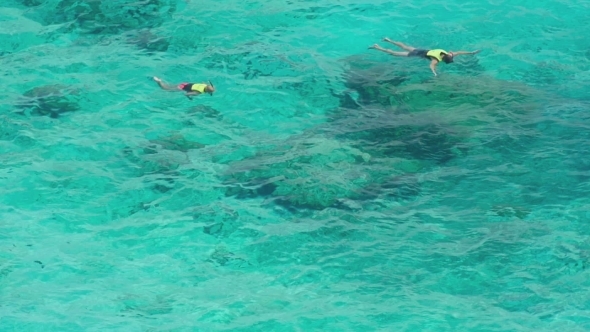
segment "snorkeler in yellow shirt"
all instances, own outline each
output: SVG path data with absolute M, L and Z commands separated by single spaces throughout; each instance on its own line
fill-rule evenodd
M 436 49 L 430 50 L 420 49 L 408 46 L 400 42 L 393 41 L 386 37 L 387 38 L 382 39 L 403 49 L 407 52 L 398 52 L 383 48 L 377 44 L 375 44 L 368 48 L 378 50 L 394 56 L 407 57 L 416 57 L 425 58 L 430 60 L 430 68 L 434 75 L 437 76 L 436 69 L 437 64 L 442 61 L 448 64 L 453 62 L 454 56 L 461 55 L 470 54 L 472 55 L 481 52 L 478 50 L 472 52 L 462 51 L 450 52 L 440 49 Z
M 192 96 L 196 96 L 204 93 L 208 93 L 211 95 L 216 91 L 212 83 L 209 80 L 209 84 L 201 83 L 181 83 L 176 86 L 169 85 L 165 83 L 158 77 L 153 77 L 153 80 L 156 81 L 161 88 L 168 91 L 185 91 L 187 98 L 192 100 Z

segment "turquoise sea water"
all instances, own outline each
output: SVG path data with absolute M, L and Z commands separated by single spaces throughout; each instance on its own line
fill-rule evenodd
M 589 1 L 345 1 L 235 1 L 210 2 L 175 0 L 3 0 L 0 9 L 0 68 L 4 87 L 0 92 L 0 331 L 586 331 L 590 329 L 590 153 L 590 40 L 588 34 Z M 386 36 L 416 47 L 482 51 L 479 55 L 458 57 L 453 65 L 440 65 L 434 78 L 424 60 L 396 58 L 366 48 L 375 43 L 394 49 L 380 40 Z M 193 99 L 160 90 L 150 78 L 155 75 L 170 83 L 213 81 L 218 92 Z

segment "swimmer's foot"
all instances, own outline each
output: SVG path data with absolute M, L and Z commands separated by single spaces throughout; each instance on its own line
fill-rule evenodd
M 155 77 L 154 75 L 153 80 L 157 82 L 161 82 L 161 79 L 157 77 Z
M 382 48 L 377 44 L 375 44 L 369 47 L 367 48 L 369 49 L 374 49 L 379 50 Z

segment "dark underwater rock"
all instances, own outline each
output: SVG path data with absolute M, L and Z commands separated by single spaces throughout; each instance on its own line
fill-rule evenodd
M 20 2 L 24 5 L 28 7 L 33 7 L 38 6 L 42 4 L 48 0 L 21 0 L 18 2 Z
M 140 177 L 148 174 L 152 174 L 175 175 L 175 173 L 182 161 L 170 157 L 164 154 L 159 154 L 157 149 L 152 149 L 146 148 L 142 149 L 138 149 L 130 147 L 126 147 L 122 152 L 122 156 L 131 164 L 138 177 Z
M 362 104 L 369 104 L 378 102 L 384 105 L 383 100 L 391 95 L 391 88 L 396 87 L 409 80 L 409 76 L 404 73 L 395 73 L 390 66 L 384 65 L 373 65 L 372 67 L 364 68 L 354 68 L 349 70 L 343 75 L 346 87 L 359 93 L 359 97 L 356 101 Z M 346 107 L 348 105 L 341 105 Z
M 159 27 L 169 15 L 175 12 L 176 8 L 176 0 L 146 0 L 134 2 L 125 0 L 63 0 L 58 3 L 54 10 L 50 10 L 46 13 L 45 24 L 67 24 L 66 30 L 79 30 L 84 33 L 100 34 L 114 34 L 137 29 L 147 29 Z
M 76 111 L 80 109 L 80 107 L 77 102 L 78 91 L 70 87 L 62 85 L 47 85 L 34 88 L 25 92 L 15 105 L 19 109 L 18 113 L 25 113 L 28 109 L 31 115 L 49 116 L 53 118 L 57 118 L 64 113 Z
M 126 38 L 126 42 L 135 46 L 148 52 L 166 52 L 170 44 L 168 38 L 162 37 L 155 35 L 149 30 L 142 29 L 142 30 L 132 33 L 128 34 Z
M 384 178 L 382 181 L 374 182 L 367 186 L 362 188 L 356 193 L 357 199 L 366 200 L 372 200 L 384 196 L 400 201 L 411 199 L 419 195 L 421 191 L 421 185 L 419 179 L 415 174 L 407 173 L 408 174 L 396 175 Z
M 377 105 L 360 109 L 342 108 L 337 110 L 337 114 L 331 116 L 331 121 L 320 129 L 323 133 L 341 141 L 350 146 L 370 155 L 374 158 L 398 158 L 423 161 L 432 165 L 445 163 L 453 158 L 459 153 L 466 153 L 468 145 L 464 142 L 469 136 L 469 132 L 455 126 L 443 117 L 430 115 L 426 116 L 404 112 L 396 111 Z
M 129 163 L 130 169 L 134 172 L 137 177 L 143 178 L 146 187 L 150 187 L 156 191 L 161 193 L 165 193 L 172 189 L 176 184 L 176 180 L 180 175 L 178 171 L 180 164 L 189 162 L 180 157 L 166 153 L 161 153 L 157 147 L 148 147 L 141 149 L 136 149 L 128 147 L 122 151 L 122 155 Z
M 363 184 L 363 179 L 344 183 L 346 178 L 364 178 L 345 170 L 370 160 L 369 156 L 334 140 L 315 138 L 296 138 L 273 150 L 259 152 L 256 156 L 244 160 L 231 163 L 229 171 L 220 177 L 226 189 L 226 196 L 234 196 L 241 199 L 260 197 L 265 197 L 276 204 L 295 209 L 310 209 L 319 210 L 334 206 L 340 199 L 348 197 L 354 188 L 360 188 Z
M 143 144 L 137 147 L 128 147 L 123 150 L 123 157 L 132 165 L 130 165 L 137 177 L 143 177 L 147 183 L 146 185 L 161 193 L 167 192 L 176 185 L 176 180 L 182 176 L 178 170 L 181 165 L 191 163 L 185 152 L 195 149 L 200 149 L 206 145 L 186 139 L 183 135 L 177 134 L 168 136 L 155 139 L 149 140 L 147 144 Z
M 427 165 L 416 161 L 398 159 L 395 163 L 363 166 L 368 160 L 349 151 L 347 161 L 333 164 L 325 161 L 318 155 L 303 156 L 282 162 L 273 162 L 269 156 L 260 155 L 255 159 L 244 160 L 249 166 L 245 169 L 240 169 L 241 162 L 234 163 L 232 173 L 221 176 L 227 195 L 241 199 L 266 198 L 266 204 L 275 204 L 293 212 L 300 210 L 322 210 L 328 208 L 347 209 L 347 204 L 343 203 L 356 201 L 360 203 L 380 197 L 385 197 L 397 200 L 408 200 L 420 194 L 420 183 L 414 174 Z
M 145 148 L 144 147 L 144 152 L 148 154 L 154 153 L 160 148 L 167 150 L 186 152 L 193 149 L 200 149 L 206 146 L 200 143 L 188 140 L 181 134 L 171 135 L 172 136 L 163 137 L 158 139 L 150 140 L 151 145 Z
M 195 114 L 201 115 L 208 118 L 216 118 L 220 117 L 220 112 L 217 110 L 207 105 L 204 105 L 200 104 L 190 108 L 190 110 L 188 110 L 186 114 L 191 115 L 197 115 Z

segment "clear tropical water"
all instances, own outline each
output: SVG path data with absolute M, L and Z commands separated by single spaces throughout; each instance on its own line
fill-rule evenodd
M 587 23 L 589 1 L 371 1 L 235 1 L 210 2 L 175 0 L 3 0 L 0 9 L 0 68 L 4 87 L 0 93 L 0 331 L 586 331 L 590 329 L 590 186 L 590 42 Z M 476 56 L 459 57 L 453 65 L 440 65 L 435 79 L 424 61 L 389 56 L 366 48 L 375 43 L 394 49 L 380 40 L 386 36 L 417 47 L 483 51 Z M 159 89 L 150 78 L 155 75 L 170 83 L 213 81 L 218 92 L 193 99 Z

